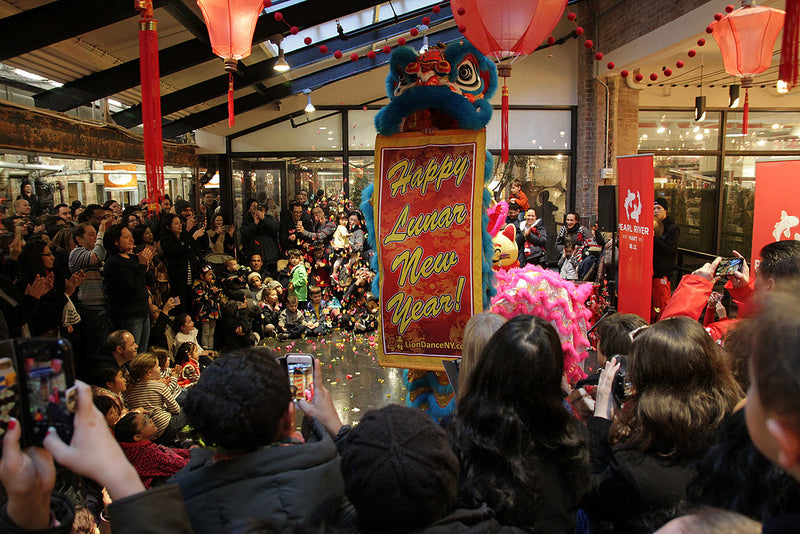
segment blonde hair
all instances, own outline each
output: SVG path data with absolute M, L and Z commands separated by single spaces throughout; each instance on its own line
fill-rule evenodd
M 463 392 L 471 374 L 477 364 L 488 341 L 492 336 L 507 320 L 503 317 L 497 314 L 490 312 L 482 312 L 472 316 L 467 323 L 464 330 L 462 355 L 461 359 L 459 375 L 459 393 Z
M 146 379 L 147 375 L 158 363 L 158 359 L 156 355 L 152 353 L 141 353 L 132 359 L 129 364 L 131 384 L 137 383 Z

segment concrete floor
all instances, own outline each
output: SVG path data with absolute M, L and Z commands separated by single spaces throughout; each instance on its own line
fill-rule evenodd
M 365 411 L 391 404 L 405 404 L 407 391 L 403 383 L 401 369 L 380 367 L 376 361 L 375 333 L 366 335 L 335 330 L 324 337 L 279 341 L 273 338 L 266 338 L 262 344 L 273 351 L 276 356 L 283 356 L 289 353 L 309 353 L 321 361 L 325 388 L 329 390 L 343 423 L 348 424 L 359 421 Z

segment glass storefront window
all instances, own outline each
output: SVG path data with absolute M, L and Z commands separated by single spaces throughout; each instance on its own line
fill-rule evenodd
M 668 212 L 675 220 L 681 231 L 678 247 L 686 249 L 714 254 L 715 203 L 717 172 L 717 157 L 709 156 L 672 156 L 656 155 L 654 159 L 654 181 L 656 197 L 665 197 L 668 203 Z
M 800 151 L 800 113 L 779 111 L 771 112 L 749 112 L 748 131 L 747 135 L 742 133 L 743 112 L 739 111 L 730 111 L 728 117 L 728 122 L 725 137 L 726 150 L 739 150 L 755 151 L 759 150 L 780 151 Z
M 511 110 L 509 114 L 509 149 L 514 150 L 560 150 L 569 151 L 571 143 L 571 110 Z M 492 120 L 486 125 L 486 144 L 488 150 L 501 150 L 501 129 L 500 110 L 494 110 Z
M 377 132 L 374 125 L 374 119 L 379 110 L 352 110 L 348 111 L 348 125 L 350 130 L 348 133 L 348 141 L 350 150 L 373 150 Z
M 233 140 L 232 147 L 233 152 L 319 151 L 342 150 L 341 114 L 339 112 L 317 111 L 298 118 L 283 122 Z
M 705 119 L 700 122 L 694 121 L 694 111 L 639 111 L 639 152 L 672 150 L 679 151 L 702 150 L 718 150 L 720 112 L 707 112 Z
M 358 207 L 362 200 L 361 193 L 367 185 L 374 182 L 374 156 L 351 156 L 349 161 L 350 169 L 350 198 Z
M 537 215 L 541 218 L 548 235 L 548 243 L 547 247 L 549 260 L 554 261 L 559 258 L 554 244 L 558 229 L 563 223 L 564 215 L 567 209 L 566 204 L 568 179 L 570 171 L 570 158 L 565 155 L 510 155 L 508 165 L 501 164 L 499 156 L 494 156 L 494 166 L 489 188 L 493 190 L 498 200 L 508 200 L 510 193 L 509 188 L 512 180 L 517 177 L 523 182 L 522 189 L 525 193 L 531 206 L 537 211 Z
M 723 195 L 722 226 L 720 252 L 723 256 L 732 256 L 731 250 L 736 250 L 746 256 L 750 255 L 752 240 L 755 186 L 755 163 L 758 158 L 751 156 L 725 157 L 725 171 L 723 181 Z

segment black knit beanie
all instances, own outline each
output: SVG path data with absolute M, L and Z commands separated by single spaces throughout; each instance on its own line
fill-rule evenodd
M 428 525 L 447 515 L 454 509 L 458 490 L 459 462 L 450 448 L 446 432 L 419 410 L 398 405 L 390 405 L 380 409 L 367 412 L 357 426 L 349 432 L 342 454 L 341 468 L 346 494 L 358 512 L 360 530 L 367 532 L 405 532 Z

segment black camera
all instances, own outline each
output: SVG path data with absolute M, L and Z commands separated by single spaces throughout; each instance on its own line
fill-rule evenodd
M 612 386 L 612 393 L 617 403 L 621 405 L 630 397 L 633 392 L 633 385 L 628 376 L 628 372 L 627 368 L 628 364 L 628 357 L 625 355 L 614 355 L 620 366 L 614 378 Z

